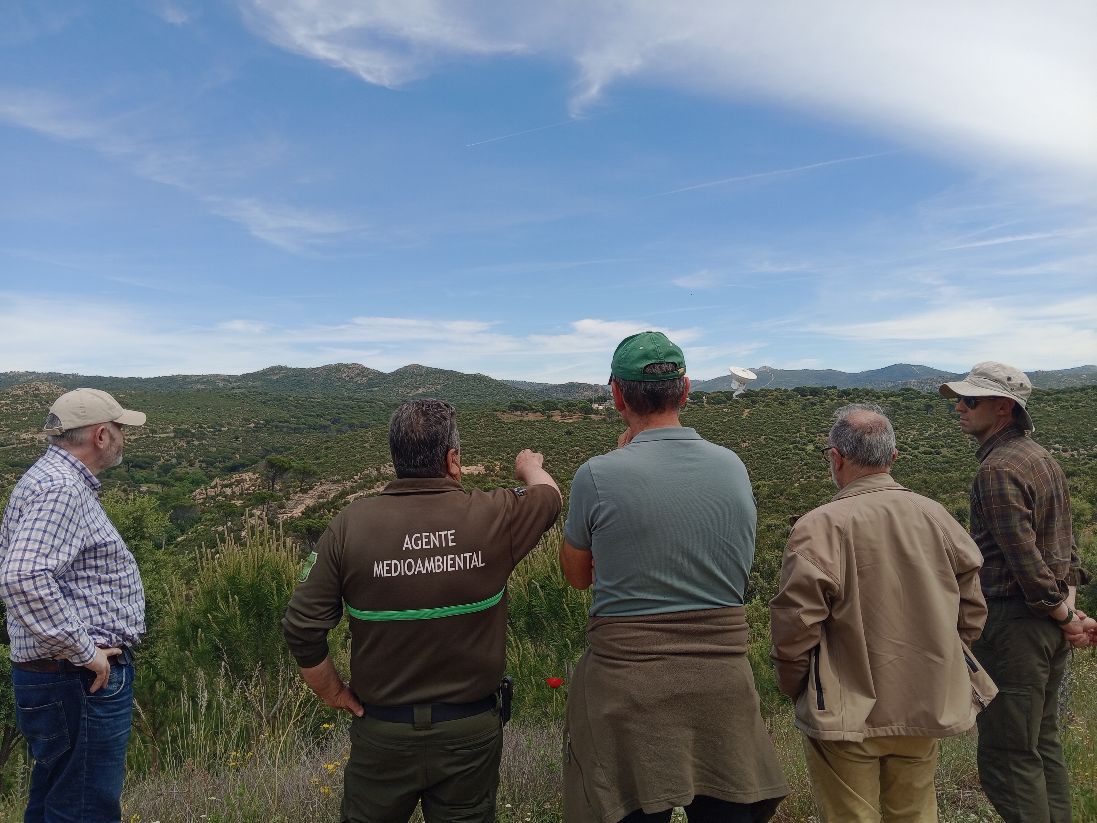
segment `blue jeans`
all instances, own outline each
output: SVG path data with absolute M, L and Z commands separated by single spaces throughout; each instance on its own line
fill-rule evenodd
M 18 728 L 27 740 L 34 763 L 24 823 L 118 823 L 121 818 L 121 795 L 127 746 L 131 728 L 134 667 L 131 662 L 111 666 L 108 683 L 92 695 L 87 692 L 95 677 L 90 670 L 83 669 L 60 673 L 27 671 L 13 667 L 12 672 Z

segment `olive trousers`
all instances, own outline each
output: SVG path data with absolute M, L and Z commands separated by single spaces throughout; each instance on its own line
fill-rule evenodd
M 350 731 L 351 749 L 344 774 L 343 823 L 407 823 L 420 800 L 426 823 L 487 823 L 494 820 L 502 743 L 502 723 L 497 709 L 466 718 L 436 723 L 428 728 L 415 728 L 412 724 L 389 722 L 367 716 L 353 719 Z
M 972 646 L 973 653 L 999 687 L 999 694 L 978 717 L 978 765 L 981 785 L 994 807 L 1006 823 L 1069 823 L 1072 817 L 1069 778 L 1060 742 L 1058 726 L 1058 699 L 1071 649 L 1060 629 L 1046 616 L 1033 614 L 1020 597 L 988 598 L 988 617 L 981 637 Z

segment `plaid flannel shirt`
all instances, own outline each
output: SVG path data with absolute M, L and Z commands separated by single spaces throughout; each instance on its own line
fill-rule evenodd
M 98 495 L 101 485 L 84 464 L 65 450 L 52 446 L 23 476 L 11 494 L 0 528 L 0 591 L 7 609 L 7 624 L 11 642 L 11 660 L 24 661 L 44 658 L 65 659 L 79 666 L 92 661 L 96 646 L 134 646 L 144 631 L 144 593 L 136 561 L 102 507 Z
M 1073 541 L 1069 493 L 1065 474 L 1055 459 L 1042 447 L 1016 427 L 1010 426 L 993 436 L 980 446 L 976 456 L 981 462 L 970 496 L 970 533 L 984 555 L 980 584 L 986 597 L 1021 596 L 1033 610 L 1049 613 L 1065 598 L 1068 586 L 1085 582 Z

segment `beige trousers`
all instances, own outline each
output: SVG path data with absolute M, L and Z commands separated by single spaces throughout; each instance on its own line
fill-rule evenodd
M 938 740 L 934 738 L 903 736 L 867 738 L 862 742 L 824 741 L 804 736 L 804 748 L 820 823 L 936 823 L 938 819 L 934 778 L 938 755 Z

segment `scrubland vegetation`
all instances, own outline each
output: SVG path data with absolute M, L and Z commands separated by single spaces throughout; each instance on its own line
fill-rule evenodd
M 301 684 L 282 642 L 279 622 L 303 556 L 330 516 L 351 497 L 375 492 L 389 477 L 385 402 L 335 396 L 182 388 L 117 394 L 127 406 L 149 411 L 149 425 L 129 439 L 125 465 L 104 474 L 106 508 L 138 557 L 147 589 L 149 634 L 138 655 L 137 705 L 124 804 L 129 821 L 317 821 L 337 819 L 348 720 L 324 708 Z M 768 660 L 767 600 L 773 595 L 790 519 L 829 499 L 834 492 L 819 454 L 833 409 L 849 401 L 871 399 L 887 407 L 895 423 L 901 455 L 893 473 L 901 483 L 939 500 L 962 522 L 967 521 L 967 490 L 975 468 L 974 445 L 959 433 L 947 402 L 913 390 L 812 389 L 755 391 L 733 401 L 724 393 L 697 395 L 684 412 L 684 423 L 741 454 L 752 476 L 759 509 L 758 547 L 747 607 L 752 629 L 751 657 L 764 710 L 794 794 L 781 806 L 780 821 L 811 820 L 811 807 L 799 738 L 788 702 L 777 694 Z M 508 727 L 498 816 L 506 822 L 559 821 L 560 728 L 570 668 L 583 649 L 588 595 L 568 588 L 555 565 L 560 526 L 555 527 L 511 579 L 508 666 L 516 681 L 515 718 Z M 581 461 L 614 446 L 621 422 L 579 400 L 519 408 L 462 407 L 460 423 L 467 486 L 513 485 L 513 456 L 524 446 L 540 450 L 564 490 Z M 1030 408 L 1039 428 L 1035 436 L 1060 459 L 1070 479 L 1076 536 L 1088 568 L 1097 569 L 1097 387 L 1038 393 Z M 1097 651 L 1075 653 L 1063 711 L 1064 737 L 1074 784 L 1076 820 L 1097 822 Z M 0 390 L 0 502 L 43 446 L 31 436 L 57 391 L 46 387 Z M 939 773 L 940 805 L 944 821 L 994 820 L 977 783 L 971 735 L 945 741 Z M 14 733 L 10 683 L 5 670 L 0 682 L 0 820 L 18 820 L 25 776 L 24 749 Z M 346 632 L 341 628 L 332 642 L 340 667 L 346 669 Z M 1080 595 L 1082 608 L 1097 612 L 1097 586 Z M 554 691 L 544 681 L 563 676 L 566 685 Z

